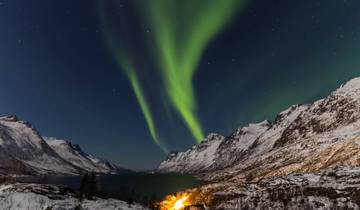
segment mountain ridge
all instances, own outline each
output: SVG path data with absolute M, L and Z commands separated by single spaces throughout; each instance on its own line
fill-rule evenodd
M 211 134 L 207 137 L 199 144 L 184 152 L 179 152 L 162 162 L 156 170 L 160 172 L 172 172 L 189 173 L 201 176 L 201 173 L 206 173 L 219 170 L 230 167 L 240 161 L 268 152 L 272 151 L 292 143 L 300 138 L 309 138 L 315 135 L 319 135 L 335 131 L 340 127 L 345 127 L 360 120 L 360 109 L 356 108 L 360 106 L 360 78 L 355 78 L 331 93 L 328 97 L 318 100 L 311 104 L 300 105 L 302 104 L 294 105 L 279 113 L 273 122 L 266 120 L 259 123 L 252 123 L 237 129 L 230 136 L 224 137 L 218 134 L 215 135 L 221 136 L 221 140 L 215 144 L 208 144 L 214 134 Z M 210 151 L 210 146 L 214 156 L 206 156 L 206 163 L 201 163 L 198 157 L 198 150 L 202 150 L 203 153 Z M 211 164 L 207 161 L 213 160 Z
M 69 142 L 52 138 L 48 138 L 41 136 L 37 129 L 32 126 L 29 122 L 23 121 L 13 114 L 9 116 L 0 117 L 0 175 L 4 176 L 15 175 L 77 175 L 88 172 L 93 172 L 97 173 L 110 174 L 128 171 L 112 164 L 107 161 L 94 157 L 83 152 L 79 146 L 74 146 Z M 63 144 L 55 144 L 55 142 L 59 143 Z

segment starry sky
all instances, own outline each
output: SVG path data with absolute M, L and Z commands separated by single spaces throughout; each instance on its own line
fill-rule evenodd
M 117 0 L 99 1 L 95 0 L 59 1 L 0 0 L 0 115 L 16 114 L 22 119 L 30 122 L 45 136 L 53 136 L 80 144 L 85 151 L 111 160 L 125 167 L 140 170 L 153 168 L 166 157 L 166 152 L 185 150 L 212 131 L 226 136 L 239 126 L 268 119 L 272 120 L 278 112 L 293 104 L 308 103 L 325 96 L 342 83 L 360 74 L 360 0 L 305 0 L 299 1 L 277 0 L 226 0 L 222 1 L 208 0 Z

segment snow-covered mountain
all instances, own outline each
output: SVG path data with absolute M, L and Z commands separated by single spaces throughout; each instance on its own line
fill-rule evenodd
M 295 105 L 280 113 L 273 122 L 265 121 L 237 129 L 232 135 L 225 137 L 216 134 L 212 134 L 207 137 L 198 145 L 194 146 L 186 152 L 172 153 L 158 168 L 158 172 L 176 172 L 193 174 L 202 179 L 218 183 L 205 186 L 199 190 L 212 194 L 204 193 L 208 196 L 218 199 L 217 194 L 227 194 L 227 200 L 235 202 L 245 203 L 239 197 L 246 198 L 249 205 L 261 199 L 265 202 L 269 202 L 269 196 L 265 198 L 260 196 L 261 192 L 259 185 L 252 186 L 256 196 L 243 197 L 248 193 L 249 183 L 257 183 L 262 186 L 266 185 L 263 190 L 268 191 L 271 184 L 268 180 L 272 179 L 281 183 L 289 174 L 309 174 L 313 176 L 322 171 L 346 166 L 344 176 L 349 176 L 351 168 L 360 166 L 360 78 L 355 78 L 333 92 L 326 98 L 307 105 Z M 235 205 L 224 207 L 226 199 L 220 203 L 217 203 L 219 209 L 236 209 Z M 343 187 L 354 187 L 354 192 L 360 192 L 360 186 L 354 186 L 349 184 Z M 342 196 L 335 196 L 331 202 L 324 202 L 325 206 Z M 272 206 L 261 206 L 267 210 Z M 335 183 L 331 190 L 336 192 Z M 349 207 L 358 201 L 354 200 Z M 288 181 L 288 185 L 296 184 Z M 290 207 L 285 205 L 285 209 Z
M 97 173 L 110 174 L 115 174 L 119 172 L 126 172 L 127 170 L 109 162 L 108 160 L 98 158 L 92 155 L 88 154 L 81 149 L 80 145 L 71 143 L 71 142 L 64 140 L 57 139 L 52 137 L 42 137 L 46 142 L 58 155 L 73 165 L 86 170 L 87 171 L 92 171 Z
M 234 176 L 238 174 L 261 172 L 264 176 L 268 176 L 267 172 L 274 172 L 273 168 L 276 168 L 279 175 L 295 171 L 318 169 L 333 163 L 327 158 L 335 158 L 331 155 L 336 149 L 339 154 L 338 149 L 351 146 L 357 148 L 359 143 L 356 137 L 360 136 L 360 78 L 356 78 L 332 93 L 326 98 L 317 101 L 309 105 L 295 105 L 280 113 L 273 122 L 265 121 L 256 124 L 252 124 L 238 129 L 231 135 L 226 137 L 216 134 L 211 134 L 198 145 L 194 146 L 186 152 L 173 153 L 158 167 L 158 171 L 165 172 L 183 172 L 199 175 L 206 174 L 203 178 L 211 180 L 225 176 Z M 342 162 L 352 163 L 353 157 L 344 154 Z M 316 167 L 306 164 L 317 156 L 318 163 Z M 338 160 L 332 164 L 339 164 Z M 321 153 L 323 158 L 318 158 Z M 217 174 L 211 174 L 214 170 Z
M 0 175 L 8 176 L 9 175 L 36 175 L 45 174 L 68 175 L 75 175 L 90 171 L 98 173 L 115 173 L 121 169 L 103 160 L 96 158 L 81 151 L 80 147 L 61 140 L 56 140 L 48 137 L 46 142 L 40 133 L 27 122 L 19 120 L 16 116 L 7 116 L 5 117 L 0 117 Z

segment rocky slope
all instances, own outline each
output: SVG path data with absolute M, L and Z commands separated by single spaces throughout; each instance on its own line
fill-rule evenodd
M 38 175 L 45 174 L 68 175 L 75 175 L 90 171 L 98 173 L 112 173 L 120 171 L 121 169 L 107 162 L 94 157 L 82 152 L 79 146 L 73 145 L 63 140 L 47 139 L 49 141 L 45 141 L 38 131 L 27 122 L 21 121 L 15 116 L 9 116 L 5 117 L 0 117 L 0 175 L 6 176 L 13 175 Z
M 214 209 L 222 209 L 226 210 L 233 209 L 270 209 L 274 210 L 281 209 L 335 209 L 359 209 L 360 199 L 360 167 L 341 167 L 324 170 L 316 173 L 311 173 L 291 174 L 286 176 L 269 178 L 255 183 L 240 184 L 236 185 L 232 183 L 221 183 L 216 186 L 223 189 L 215 188 L 213 184 L 202 188 L 202 194 L 205 195 L 211 191 L 212 196 L 209 205 L 214 206 Z
M 79 200 L 73 190 L 64 186 L 49 185 L 31 184 L 22 184 L 19 183 L 15 184 L 0 185 L 0 210 L 43 210 L 47 209 L 56 210 L 71 210 L 75 209 L 90 210 L 97 210 L 101 209 L 112 210 L 145 210 L 148 209 L 137 204 L 129 204 L 123 201 L 112 199 L 106 199 L 94 198 L 90 200 L 87 199 Z
M 227 137 L 212 134 L 200 144 L 185 152 L 173 154 L 165 161 L 160 164 L 158 171 L 163 172 L 183 172 L 193 174 L 204 180 L 212 181 L 218 183 L 206 186 L 202 190 L 206 191 L 207 196 L 211 195 L 216 200 L 216 195 L 228 192 L 234 192 L 222 197 L 223 201 L 215 206 L 221 209 L 236 209 L 236 206 L 247 206 L 252 209 L 251 205 L 258 205 L 259 209 L 278 208 L 291 208 L 286 205 L 299 205 L 302 210 L 300 201 L 296 195 L 290 198 L 290 203 L 283 203 L 278 207 L 272 196 L 278 192 L 274 191 L 268 195 L 262 193 L 261 189 L 268 191 L 290 185 L 303 186 L 303 182 L 294 182 L 291 174 L 297 174 L 303 181 L 308 177 L 316 177 L 324 170 L 336 170 L 332 168 L 347 166 L 343 171 L 344 176 L 350 178 L 354 176 L 354 183 L 358 182 L 351 168 L 360 165 L 360 78 L 355 78 L 329 95 L 325 98 L 308 105 L 295 105 L 280 113 L 272 123 L 266 121 L 256 124 L 252 124 L 238 129 L 231 135 Z M 320 195 L 305 195 L 306 199 L 311 201 L 308 205 L 315 208 L 320 199 L 325 206 L 335 205 L 337 199 L 343 199 L 338 195 L 328 198 L 319 191 Z M 357 193 L 359 186 L 343 182 L 345 188 L 351 188 Z M 331 191 L 337 191 L 338 184 L 336 179 L 329 187 Z M 358 200 L 354 199 L 348 204 L 348 207 L 357 204 Z M 253 187 L 255 195 L 248 196 Z M 315 187 L 308 179 L 308 187 Z M 348 200 L 351 193 L 346 195 L 344 199 Z M 324 201 L 331 198 L 331 202 Z M 212 139 L 215 135 L 217 140 Z

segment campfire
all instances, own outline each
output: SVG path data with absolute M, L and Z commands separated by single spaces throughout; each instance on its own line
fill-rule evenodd
M 187 207 L 191 205 L 190 196 L 190 194 L 188 193 L 177 193 L 179 194 L 172 195 L 168 195 L 165 199 L 165 200 L 160 203 L 160 210 L 183 210 Z
M 203 210 L 207 209 L 205 203 L 207 199 L 204 197 L 200 191 L 196 189 L 192 189 L 191 191 L 189 190 L 185 192 L 181 192 L 171 195 L 166 196 L 166 197 L 159 205 L 159 210 Z

